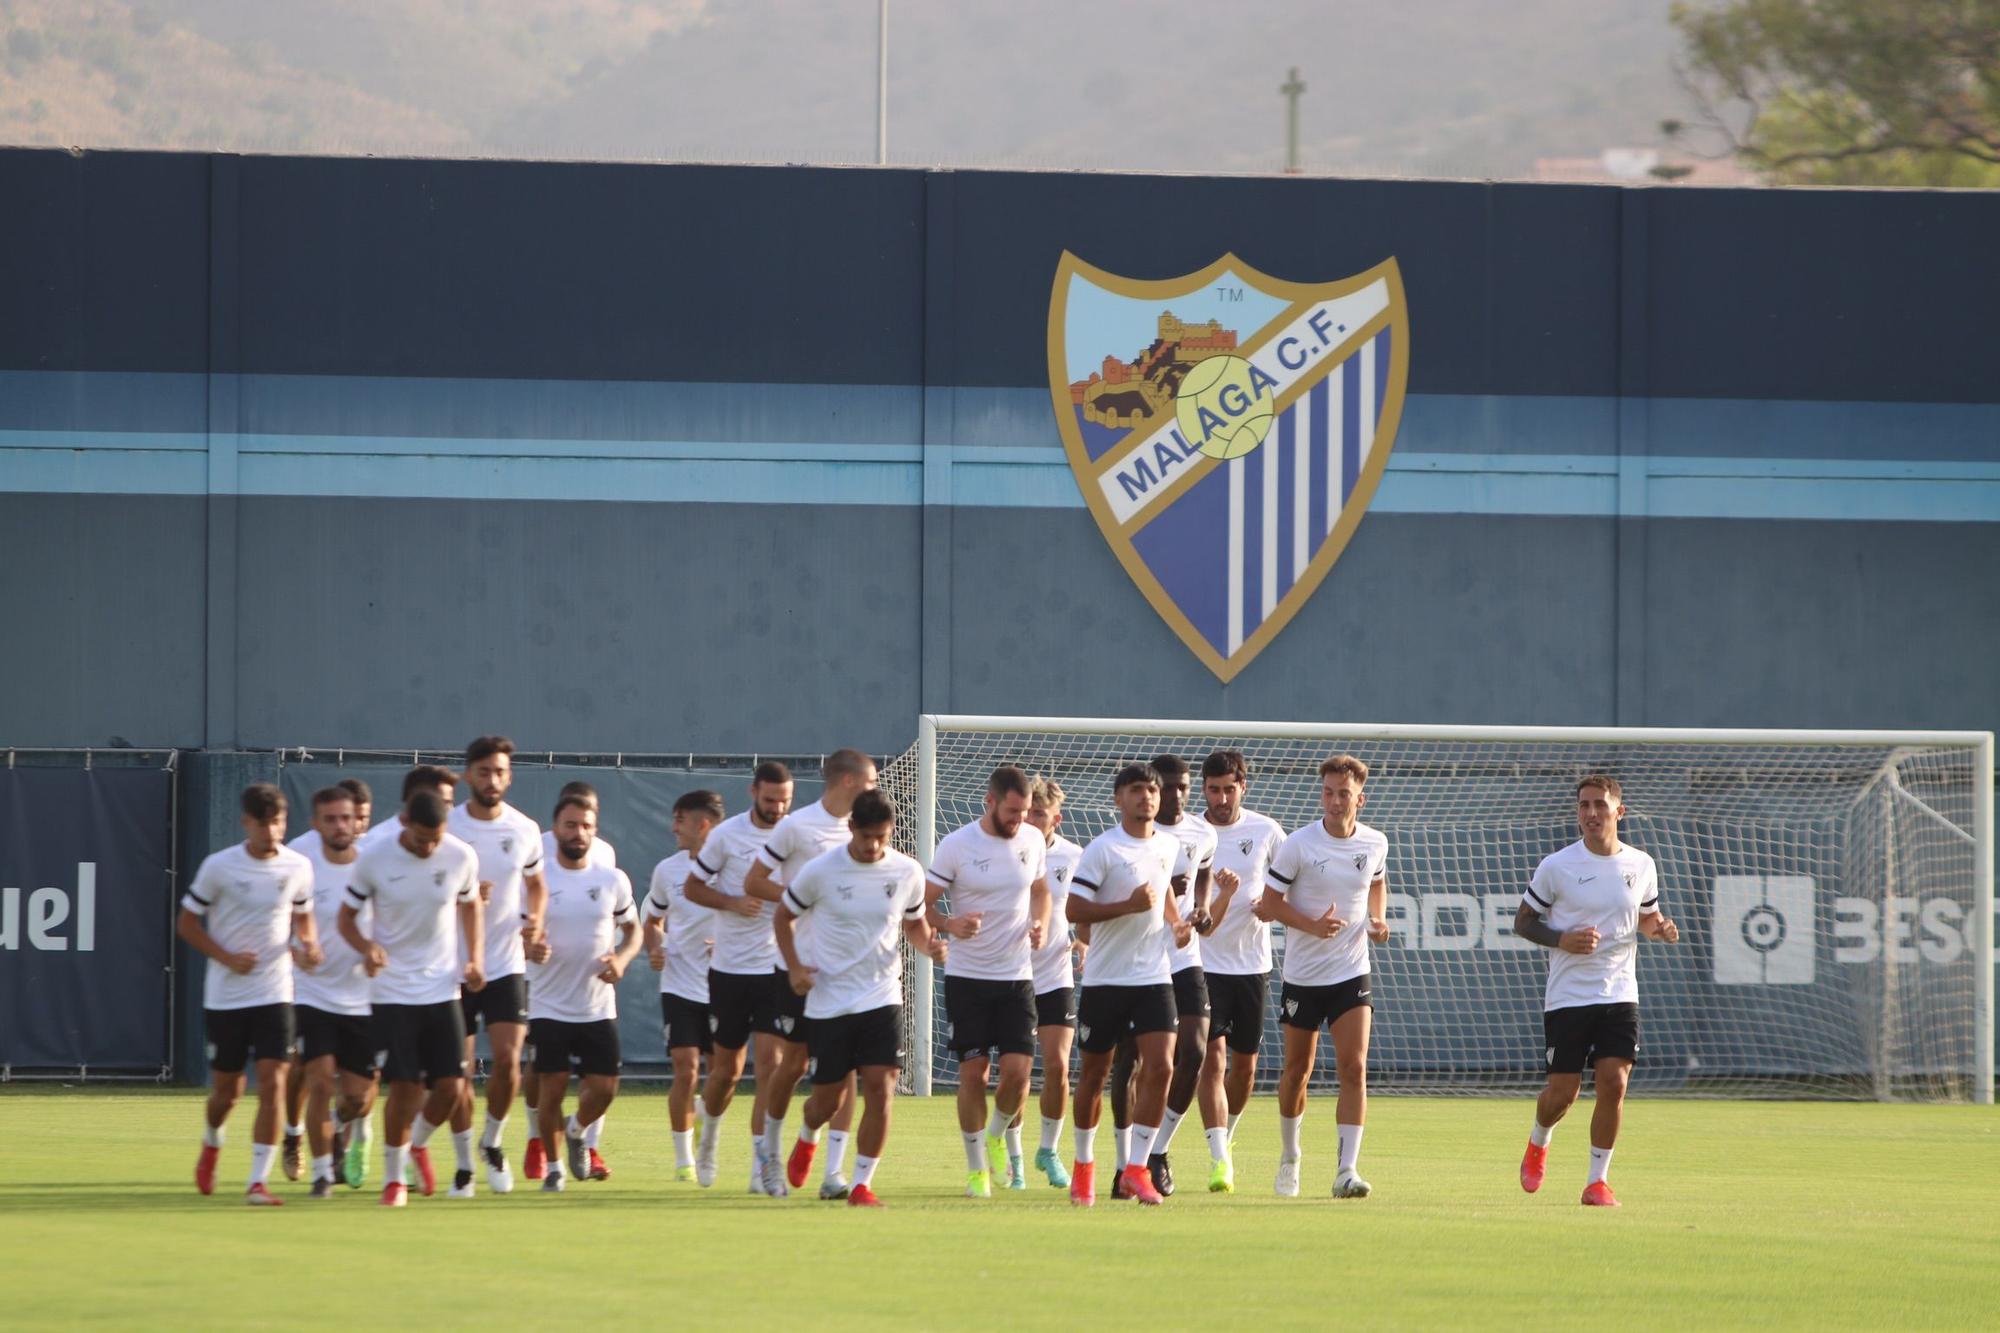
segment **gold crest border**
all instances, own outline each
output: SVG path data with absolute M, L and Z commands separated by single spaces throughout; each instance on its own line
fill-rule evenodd
M 1205 268 L 1177 278 L 1158 280 L 1128 279 L 1093 266 L 1065 248 L 1055 272 L 1049 311 L 1047 352 L 1052 403 L 1071 469 L 1098 528 L 1136 586 L 1179 638 L 1225 685 L 1231 681 L 1288 625 L 1337 562 L 1371 503 L 1397 438 L 1407 382 L 1410 335 L 1406 301 L 1399 268 L 1394 255 L 1355 276 L 1328 283 L 1299 283 L 1273 278 L 1227 252 Z M 1093 480 L 1097 470 L 1086 451 L 1070 400 L 1066 342 L 1067 297 L 1071 278 L 1079 276 L 1117 295 L 1144 300 L 1172 300 L 1198 290 L 1230 271 L 1267 293 L 1297 303 L 1342 297 L 1383 279 L 1388 283 L 1389 303 L 1385 311 L 1347 341 L 1354 345 L 1387 327 L 1393 329 L 1390 364 L 1371 455 L 1327 537 L 1299 579 L 1234 654 L 1223 656 L 1192 624 L 1138 555 L 1131 539 L 1138 528 L 1122 529 Z M 1346 359 L 1330 355 L 1294 387 L 1293 400 Z M 1200 478 L 1190 476 L 1181 490 Z

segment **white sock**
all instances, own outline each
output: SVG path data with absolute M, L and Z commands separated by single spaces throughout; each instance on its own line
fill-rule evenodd
M 1232 1144 L 1242 1113 L 1228 1114 L 1226 1127 L 1228 1137 Z
M 252 1163 L 248 1184 L 254 1186 L 267 1180 L 277 1146 L 253 1143 Z
M 608 1116 L 602 1115 L 585 1128 L 584 1135 L 585 1142 L 587 1147 L 594 1149 L 600 1145 L 602 1132 Z
M 762 1138 L 763 1156 L 767 1158 L 777 1158 L 782 1154 L 784 1147 L 782 1140 L 784 1119 L 768 1114 Z
M 288 1124 L 285 1128 L 285 1136 L 291 1138 L 296 1138 L 303 1137 L 305 1132 L 305 1128 L 303 1124 Z
M 1549 1146 L 1556 1128 L 1554 1125 L 1544 1126 L 1537 1119 L 1533 1124 L 1530 1136 L 1530 1143 L 1535 1146 L 1545 1148 Z
M 363 1116 L 356 1122 L 350 1122 L 358 1124 L 358 1134 L 361 1142 L 366 1143 L 372 1140 L 372 1122 L 369 1117 Z
M 1074 1130 L 1075 1161 L 1079 1164 L 1086 1164 L 1094 1162 L 1094 1142 L 1096 1134 L 1096 1126 L 1086 1128 L 1078 1124 Z
M 1163 1118 L 1153 1145 L 1152 1151 L 1157 1154 L 1166 1154 L 1175 1132 L 1185 1113 L 1176 1113 L 1169 1108 L 1164 1111 Z
M 1212 1160 L 1219 1162 L 1229 1160 L 1229 1134 L 1226 1129 L 1218 1127 L 1205 1130 L 1205 1135 Z
M 1116 1151 L 1116 1169 L 1122 1171 L 1129 1162 L 1130 1127 L 1119 1128 L 1114 1123 L 1114 1139 Z
M 1338 1142 L 1338 1157 L 1337 1172 L 1355 1171 L 1365 1126 L 1357 1125 L 1337 1124 Z
M 384 1179 L 387 1184 L 401 1183 L 406 1162 L 407 1146 L 386 1145 L 384 1151 Z
M 1004 1133 L 1004 1139 L 1010 1163 L 1019 1161 L 1023 1158 L 1022 1139 L 1022 1127 L 1017 1119 L 1009 1124 Z
M 799 1141 L 812 1145 L 817 1145 L 821 1140 L 824 1130 L 824 1126 L 814 1127 L 802 1119 L 798 1136 Z
M 986 1129 L 986 1136 L 990 1138 L 1003 1137 L 1013 1118 L 1011 1114 L 1003 1112 L 995 1105 L 990 1111 Z
M 871 1185 L 873 1176 L 880 1158 L 861 1155 L 856 1157 L 856 1169 L 853 1183 L 857 1188 Z
M 676 1168 L 682 1168 L 694 1166 L 694 1130 L 684 1131 L 672 1131 Z
M 580 1125 L 573 1112 L 567 1116 L 565 1127 L 566 1137 L 578 1139 L 583 1138 L 585 1132 L 584 1127 Z
M 703 1150 L 712 1149 L 716 1142 L 722 1117 L 718 1115 L 712 1115 L 702 1106 L 697 1112 L 700 1138 L 699 1142 Z
M 1040 1146 L 1042 1150 L 1053 1152 L 1058 1146 L 1065 1121 L 1064 1117 L 1051 1118 L 1043 1117 L 1041 1121 L 1040 1136 Z
M 1601 1183 L 1607 1179 L 1609 1168 L 1614 1150 L 1610 1148 L 1601 1149 L 1593 1145 L 1590 1151 L 1590 1165 L 1587 1184 Z
M 841 1179 L 845 1163 L 845 1157 L 850 1136 L 848 1132 L 833 1130 L 826 1133 L 826 1159 L 823 1179 L 828 1182 L 836 1182 Z
M 983 1137 L 978 1131 L 962 1132 L 961 1136 L 968 1170 L 975 1172 L 987 1171 L 986 1151 Z
M 1159 1127 L 1134 1124 L 1130 1129 L 1130 1164 L 1144 1167 L 1147 1163 L 1153 1143 Z
M 409 1146 L 413 1148 L 422 1148 L 426 1147 L 432 1135 L 439 1126 L 429 1121 L 420 1111 L 414 1122 Z
M 503 1142 L 503 1132 L 506 1121 L 504 1117 L 497 1119 L 489 1114 L 485 1117 L 484 1129 L 478 1144 L 483 1148 L 498 1148 Z
M 312 1177 L 315 1181 L 332 1178 L 332 1155 L 315 1155 L 312 1159 Z
M 203 1146 L 219 1148 L 223 1146 L 225 1139 L 225 1128 L 218 1126 L 210 1126 L 205 1123 L 203 1129 L 202 1140 Z
M 469 1172 L 473 1170 L 474 1154 L 474 1133 L 469 1129 L 462 1132 L 453 1132 L 452 1138 L 457 1170 Z
M 1297 1160 L 1301 1154 L 1300 1140 L 1303 1115 L 1295 1117 L 1287 1117 L 1280 1115 L 1281 1160 Z
M 751 1133 L 753 1149 L 753 1158 L 752 1171 L 754 1175 L 758 1172 L 767 1155 L 765 1144 L 765 1136 L 762 1131 L 753 1129 Z

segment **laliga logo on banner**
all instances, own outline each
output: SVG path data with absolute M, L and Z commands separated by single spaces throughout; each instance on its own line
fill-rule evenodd
M 1376 491 L 1399 424 L 1408 370 L 1408 321 L 1399 268 L 1393 258 L 1344 281 L 1313 284 L 1273 279 L 1228 254 L 1195 274 L 1155 281 L 1121 278 L 1064 252 L 1055 277 L 1048 323 L 1048 361 L 1054 408 L 1072 470 L 1104 536 L 1138 588 L 1184 643 L 1225 683 L 1239 673 L 1292 619 L 1336 563 Z
M 70 949 L 70 941 L 55 933 L 72 917 L 72 897 L 60 888 L 44 887 L 35 889 L 26 899 L 27 937 L 29 948 L 58 953 Z M 74 913 L 75 948 L 80 952 L 95 950 L 96 884 L 96 864 L 91 862 L 78 863 Z M 19 886 L 0 886 L 0 949 L 17 950 L 21 947 L 22 891 Z

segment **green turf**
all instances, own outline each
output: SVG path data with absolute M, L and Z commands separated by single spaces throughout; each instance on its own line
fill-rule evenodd
M 1634 1102 L 1612 1176 L 1627 1206 L 1614 1212 L 1577 1207 L 1587 1153 L 1584 1122 L 1575 1117 L 1558 1133 L 1545 1190 L 1530 1198 L 1515 1183 L 1527 1101 L 1376 1099 L 1362 1164 L 1377 1193 L 1366 1201 L 1332 1201 L 1332 1102 L 1307 1115 L 1304 1198 L 1272 1198 L 1276 1124 L 1270 1099 L 1257 1099 L 1238 1133 L 1238 1194 L 1206 1195 L 1203 1138 L 1191 1125 L 1175 1147 L 1185 1188 L 1162 1208 L 1075 1209 L 1045 1184 L 980 1203 L 959 1198 L 964 1166 L 948 1100 L 902 1101 L 877 1186 L 891 1208 L 871 1214 L 801 1196 L 782 1202 L 746 1196 L 747 1128 L 741 1101 L 725 1132 L 722 1180 L 712 1192 L 673 1183 L 663 1096 L 633 1092 L 616 1106 L 603 1146 L 616 1178 L 546 1198 L 530 1189 L 463 1202 L 420 1198 L 398 1214 L 376 1208 L 372 1189 L 315 1205 L 301 1183 L 274 1182 L 288 1207 L 264 1211 L 240 1205 L 250 1117 L 239 1110 L 214 1198 L 192 1188 L 200 1094 L 39 1089 L 0 1092 L 6 1150 L 0 1190 L 0 1282 L 7 1324 L 263 1324 L 580 1326 L 606 1318 L 706 1326 L 870 1327 L 1148 1325 L 1156 1328 L 1507 1325 L 1552 1318 L 1601 1326 L 1988 1326 L 2000 1308 L 2000 1112 L 1992 1108 L 1760 1103 Z M 516 1160 L 525 1131 L 517 1116 L 508 1136 Z

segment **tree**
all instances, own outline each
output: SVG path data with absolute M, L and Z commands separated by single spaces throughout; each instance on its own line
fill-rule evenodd
M 1728 0 L 1716 7 L 1674 3 L 1669 18 L 1686 45 L 1681 73 L 1699 108 L 1699 126 L 1748 167 L 1775 183 L 2000 187 L 2000 0 Z M 1668 120 L 1661 127 L 1670 138 L 1687 133 L 1688 125 Z

